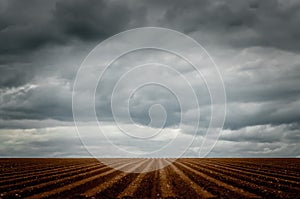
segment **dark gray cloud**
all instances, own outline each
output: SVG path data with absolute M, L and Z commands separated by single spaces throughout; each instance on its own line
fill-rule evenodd
M 175 0 L 160 1 L 156 0 L 144 1 L 110 1 L 106 0 L 44 1 L 32 0 L 28 1 L 2 0 L 0 4 L 0 129 L 19 129 L 41 128 L 60 126 L 70 126 L 73 119 L 71 105 L 72 87 L 77 70 L 85 57 L 98 43 L 115 34 L 131 28 L 147 26 L 159 26 L 174 29 L 185 33 L 194 38 L 206 47 L 220 68 L 223 75 L 227 93 L 228 107 L 225 129 L 231 133 L 222 138 L 224 142 L 231 142 L 241 151 L 250 149 L 250 145 L 243 148 L 241 143 L 246 142 L 257 143 L 257 150 L 248 155 L 254 155 L 264 148 L 264 144 L 271 145 L 265 154 L 282 154 L 287 147 L 280 148 L 280 143 L 292 145 L 299 142 L 298 135 L 300 116 L 300 91 L 299 87 L 300 71 L 299 45 L 300 41 L 300 1 L 269 0 L 263 1 L 250 0 L 246 1 Z M 166 107 L 168 117 L 167 126 L 174 127 L 179 123 L 180 110 L 176 101 L 168 95 L 158 89 L 146 89 L 132 101 L 131 117 L 135 122 L 145 125 L 150 122 L 149 107 L 158 102 Z M 208 94 L 203 85 L 198 82 L 194 83 L 199 90 L 197 94 L 201 105 L 201 116 L 200 127 L 207 127 L 211 113 Z M 99 118 L 106 121 L 112 121 L 109 98 L 105 91 L 98 99 L 96 106 L 100 111 Z M 110 88 L 121 71 L 118 66 L 109 73 L 106 89 Z M 183 112 L 186 118 L 195 119 L 195 111 L 191 107 Z M 182 132 L 188 134 L 194 130 L 190 123 L 186 122 L 186 128 Z M 159 57 L 156 53 L 149 54 L 145 53 L 138 56 L 142 59 L 150 54 L 150 60 Z M 182 67 L 180 72 L 188 76 L 193 74 L 188 67 Z M 182 83 L 174 78 L 169 78 L 171 83 L 181 89 Z M 293 146 L 289 151 L 292 155 L 299 155 L 299 149 Z M 44 153 L 51 150 L 50 142 L 40 142 L 47 146 Z M 215 151 L 215 155 L 222 153 L 222 146 Z M 36 141 L 27 145 L 40 147 Z M 3 149 L 0 155 L 5 155 L 7 149 Z M 253 127 L 250 133 L 244 130 Z M 178 66 L 184 64 L 175 60 Z M 86 121 L 91 120 L 87 114 Z M 87 79 L 94 77 L 92 73 Z M 169 63 L 175 62 L 170 58 Z M 189 103 L 188 96 L 185 102 Z
M 0 13 L 0 26 L 1 30 L 0 35 L 1 46 L 0 50 L 1 54 L 21 53 L 35 50 L 45 45 L 64 44 L 75 38 L 82 40 L 95 40 L 100 41 L 123 30 L 141 26 L 158 25 L 175 29 L 188 33 L 198 31 L 209 32 L 219 37 L 222 35 L 222 40 L 230 45 L 243 47 L 250 46 L 266 46 L 290 50 L 299 50 L 299 46 L 300 30 L 297 25 L 300 21 L 299 13 L 300 3 L 297 1 L 258 1 L 252 0 L 240 2 L 232 1 L 226 1 L 190 0 L 186 2 L 178 1 L 107 1 L 103 0 L 86 2 L 82 0 L 70 1 L 52 1 L 50 2 L 33 0 L 29 2 L 15 1 L 2 1 Z
M 237 130 L 227 130 L 223 132 L 221 136 L 219 141 L 213 150 L 210 155 L 220 157 L 224 156 L 224 150 L 231 154 L 235 154 L 234 157 L 299 157 L 299 141 L 300 141 L 298 124 L 291 124 L 287 125 L 283 124 L 283 125 L 274 126 L 268 125 L 260 125 L 247 127 Z
M 65 34 L 69 36 L 73 36 L 79 39 L 86 40 L 101 40 L 119 32 L 142 24 L 144 22 L 145 10 L 134 7 L 129 7 L 129 5 L 124 2 L 110 1 L 100 1 L 94 0 L 87 3 L 83 0 L 79 0 L 75 1 L 60 1 L 56 3 L 53 13 L 53 17 L 55 22 L 60 30 Z M 138 21 L 136 22 L 137 17 Z
M 29 53 L 46 45 L 65 45 L 73 39 L 76 38 L 80 40 L 95 40 L 100 41 L 112 35 L 129 28 L 138 26 L 144 23 L 145 10 L 130 6 L 124 2 L 107 1 L 103 0 L 99 1 L 94 0 L 87 3 L 83 0 L 69 1 L 52 1 L 50 2 L 33 0 L 29 2 L 15 1 L 3 1 L 0 13 L 0 26 L 1 30 L 0 35 L 0 40 L 1 44 L 0 51 L 2 55 L 12 54 Z
M 34 0 L 26 3 L 21 1 L 2 1 L 2 8 L 0 12 L 2 28 L 0 34 L 0 38 L 1 46 L 0 51 L 1 55 L 14 54 L 18 54 L 32 51 L 37 49 L 42 46 L 47 44 L 59 42 L 63 42 L 65 40 L 57 32 L 57 28 L 52 26 L 54 25 L 51 22 L 51 11 L 54 3 L 48 2 L 42 2 Z
M 298 29 L 296 25 L 299 18 L 296 11 L 299 6 L 297 2 L 265 1 L 261 2 L 255 1 L 237 2 L 231 1 L 190 1 L 186 2 L 176 1 L 141 1 L 137 2 L 131 1 L 124 2 L 114 1 L 95 1 L 87 3 L 81 0 L 76 1 L 61 1 L 45 2 L 35 1 L 25 3 L 20 1 L 2 1 L 0 35 L 1 45 L 0 49 L 1 67 L 1 87 L 5 89 L 13 89 L 38 82 L 37 77 L 41 79 L 51 77 L 65 79 L 71 86 L 80 62 L 95 43 L 123 30 L 134 27 L 152 25 L 159 25 L 176 29 L 191 34 L 208 32 L 212 35 L 210 40 L 224 41 L 220 44 L 234 47 L 269 46 L 285 50 L 297 50 Z M 246 61 L 241 58 L 238 68 L 234 70 L 235 75 L 227 75 L 232 79 L 225 80 L 227 88 L 229 103 L 232 103 L 226 127 L 234 129 L 249 125 L 290 123 L 295 122 L 299 119 L 299 112 L 296 108 L 293 114 L 287 114 L 278 113 L 272 107 L 282 107 L 284 103 L 297 105 L 298 95 L 299 60 L 292 63 L 284 52 L 275 68 L 268 60 L 275 57 L 262 55 L 261 60 L 253 64 L 251 58 L 247 64 L 240 63 Z M 19 96 L 19 99 L 11 100 L 9 105 L 5 102 L 2 106 L 2 119 L 44 119 L 48 118 L 70 120 L 70 93 L 65 91 L 61 85 L 51 86 L 44 86 Z M 267 103 L 261 109 L 254 113 L 249 114 L 237 103 Z M 266 50 L 256 50 L 255 56 L 268 53 Z M 135 112 L 136 119 L 141 118 L 141 112 Z M 237 111 L 241 111 L 242 120 L 239 116 L 235 117 Z M 273 76 L 268 76 L 269 70 L 273 72 Z M 252 77 L 244 76 L 250 73 Z M 77 56 L 70 56 L 75 52 Z M 271 113 L 272 117 L 265 117 Z M 77 60 L 70 63 L 68 60 Z M 111 111 L 107 110 L 108 117 Z M 278 28 L 282 31 L 274 31 Z M 291 68 L 285 71 L 285 67 Z M 5 96 L 9 99 L 13 96 Z M 55 97 L 51 93 L 56 93 Z M 226 56 L 232 53 L 228 52 Z
M 299 129 L 295 129 L 294 127 L 299 125 L 294 123 L 295 124 L 291 124 L 285 125 L 287 124 L 280 125 L 274 126 L 276 125 L 261 125 L 251 126 L 245 127 L 241 129 L 233 131 L 228 130 L 223 132 L 220 138 L 220 140 L 230 141 L 237 142 L 241 142 L 264 143 L 276 143 L 283 141 L 287 143 L 292 143 L 299 142 L 300 140 L 299 133 Z
M 232 0 L 224 1 L 192 0 L 182 3 L 179 0 L 175 4 L 173 0 L 171 5 L 166 6 L 165 16 L 162 23 L 172 28 L 176 27 L 179 31 L 190 32 L 201 31 L 216 35 L 219 42 L 223 42 L 232 46 L 237 47 L 261 46 L 272 47 L 286 50 L 299 51 L 299 40 L 300 30 L 297 25 L 300 21 L 299 11 L 300 5 L 299 1 L 272 1 L 274 0 L 260 1 L 253 0 L 245 1 L 236 1 Z
M 126 3 L 122 3 L 103 1 L 94 1 L 87 4 L 85 1 L 52 1 L 50 2 L 33 0 L 28 2 L 16 1 L 1 1 L 0 20 L 0 72 L 1 76 L 0 83 L 1 87 L 5 87 L 20 86 L 29 82 L 41 71 L 46 70 L 45 67 L 49 68 L 52 63 L 41 62 L 50 60 L 44 60 L 45 56 L 50 56 L 54 57 L 57 55 L 52 51 L 48 53 L 46 49 L 50 49 L 67 46 L 74 46 L 74 49 L 80 50 L 92 45 L 88 42 L 83 45 L 79 43 L 74 42 L 74 40 L 84 41 L 100 41 L 129 27 L 134 27 L 144 22 L 142 16 L 136 17 L 144 10 L 132 8 L 131 11 Z

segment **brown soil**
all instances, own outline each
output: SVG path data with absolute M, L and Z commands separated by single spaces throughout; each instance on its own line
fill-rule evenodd
M 45 158 L 35 159 L 10 159 L 0 159 L 0 198 L 6 199 L 7 198 L 300 198 L 300 159 L 286 158 L 287 159 L 277 158 L 208 158 L 200 159 L 190 158 L 178 159 L 172 164 L 162 169 L 146 173 L 129 173 L 120 171 L 109 167 L 94 159 L 85 159 L 81 158 L 75 159 L 70 158 L 66 159 L 49 159 Z M 170 159 L 113 159 L 112 161 L 116 168 L 129 168 L 133 171 L 139 170 L 141 171 L 161 165 Z

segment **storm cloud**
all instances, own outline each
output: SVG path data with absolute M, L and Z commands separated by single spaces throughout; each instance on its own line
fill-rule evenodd
M 80 151 L 80 142 L 67 136 L 58 137 L 64 132 L 55 128 L 69 128 L 70 134 L 74 136 L 72 106 L 72 90 L 77 71 L 86 56 L 97 44 L 115 34 L 133 28 L 155 26 L 173 29 L 185 33 L 203 45 L 218 65 L 224 81 L 227 97 L 227 114 L 222 135 L 212 155 L 221 156 L 299 156 L 300 105 L 300 11 L 300 2 L 292 0 L 240 1 L 235 0 L 219 1 L 200 0 L 176 1 L 143 0 L 139 1 L 129 0 L 123 1 L 93 0 L 88 2 L 83 0 L 68 1 L 36 1 L 1 0 L 0 5 L 0 106 L 1 156 L 38 156 L 34 150 L 27 153 L 24 146 L 30 146 L 46 150 L 39 156 L 73 156 L 70 151 L 57 153 L 64 150 L 62 142 L 70 142 L 70 147 Z M 133 121 L 140 125 L 146 126 L 151 120 L 148 111 L 151 105 L 158 103 L 166 108 L 167 117 L 166 128 L 176 129 L 180 120 L 180 111 L 189 119 L 195 120 L 195 111 L 192 106 L 185 110 L 181 110 L 177 102 L 170 94 L 155 88 L 147 88 L 134 98 L 131 113 Z M 181 62 L 173 56 L 155 52 L 145 51 L 135 56 L 129 56 L 109 71 L 104 93 L 96 93 L 97 101 L 96 108 L 99 112 L 99 119 L 108 122 L 113 122 L 110 99 L 107 91 L 121 75 L 120 65 L 130 65 L 137 57 L 142 60 L 165 60 L 165 63 L 178 68 L 180 72 L 191 79 L 193 73 L 187 63 Z M 211 115 L 209 94 L 203 82 L 191 82 L 199 90 L 197 94 L 201 111 L 200 129 L 207 127 Z M 190 136 L 195 128 L 191 123 L 186 122 L 180 132 L 185 136 Z M 182 83 L 175 77 L 168 77 L 171 84 L 183 91 Z M 147 75 L 155 77 L 159 72 L 154 70 Z M 87 115 L 83 122 L 95 122 Z M 34 131 L 32 141 L 29 135 L 24 131 Z M 13 143 L 16 138 L 12 136 L 17 134 L 21 142 Z M 256 150 L 250 151 L 251 144 L 257 146 Z M 46 140 L 40 140 L 40 135 L 45 135 Z M 184 103 L 189 103 L 190 98 L 186 97 Z M 77 155 L 86 155 L 82 150 Z M 127 125 L 128 121 L 124 118 L 123 122 Z M 94 78 L 92 73 L 87 79 Z M 50 131 L 44 130 L 51 127 Z

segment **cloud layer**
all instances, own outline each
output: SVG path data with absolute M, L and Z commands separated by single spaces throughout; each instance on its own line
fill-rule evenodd
M 82 152 L 72 154 L 71 150 L 63 149 L 63 141 L 70 142 L 70 147 L 79 151 L 80 143 L 72 138 L 74 134 L 72 108 L 72 90 L 77 70 L 88 53 L 100 42 L 117 33 L 132 28 L 148 26 L 159 26 L 180 31 L 192 37 L 204 46 L 216 62 L 222 74 L 227 94 L 227 114 L 223 133 L 211 156 L 299 156 L 300 106 L 300 64 L 299 47 L 300 39 L 299 16 L 300 3 L 296 1 L 269 0 L 265 1 L 248 0 L 243 2 L 230 0 L 226 1 L 193 0 L 185 1 L 93 1 L 88 3 L 82 0 L 70 1 L 10 1 L 2 0 L 0 4 L 0 104 L 1 156 L 73 156 L 87 154 Z M 110 98 L 107 98 L 109 91 L 125 70 L 140 62 L 135 60 L 160 61 L 177 69 L 191 81 L 196 89 L 201 112 L 199 138 L 203 135 L 202 129 L 207 128 L 211 115 L 209 93 L 203 81 L 193 81 L 194 72 L 188 64 L 174 55 L 153 51 L 143 51 L 128 55 L 114 64 L 106 74 L 106 82 L 96 95 L 96 106 L 98 117 L 101 121 L 113 122 Z M 164 106 L 167 115 L 166 128 L 177 129 L 180 121 L 180 111 L 191 121 L 196 120 L 194 105 L 182 110 L 174 97 L 164 89 L 153 87 L 140 89 L 130 102 L 132 120 L 140 125 L 146 126 L 151 120 L 148 109 L 158 103 Z M 166 77 L 171 84 L 186 94 L 183 84 L 177 77 L 165 71 Z M 183 136 L 190 136 L 195 129 L 193 122 L 185 121 L 180 131 Z M 154 69 L 136 79 L 145 79 L 146 75 L 152 78 L 159 77 L 165 73 Z M 215 78 L 208 67 L 203 66 L 203 71 L 207 78 Z M 184 100 L 184 104 L 192 104 L 188 95 Z M 83 122 L 93 122 L 88 114 Z M 127 125 L 129 121 L 121 117 L 123 123 Z M 67 127 L 70 134 L 61 132 Z M 81 100 L 86 100 L 84 91 Z M 94 78 L 92 73 L 86 80 Z M 192 149 L 188 154 L 195 154 Z M 127 90 L 123 88 L 124 96 Z M 218 103 L 213 106 L 218 109 Z M 83 114 L 86 108 L 82 106 Z M 119 110 L 124 111 L 120 105 Z M 37 149 L 41 149 L 39 155 Z

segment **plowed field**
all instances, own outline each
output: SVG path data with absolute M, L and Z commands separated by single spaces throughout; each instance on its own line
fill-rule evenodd
M 120 171 L 109 167 L 101 163 L 95 159 L 85 159 L 81 158 L 75 159 L 38 159 L 0 159 L 0 198 L 300 198 L 300 159 L 295 159 L 265 158 L 261 159 L 239 158 L 229 158 L 215 159 L 211 158 L 199 159 L 185 158 L 187 159 L 179 159 L 165 168 L 146 173 L 129 173 Z M 133 171 L 154 168 L 166 161 L 171 161 L 168 159 L 113 159 L 114 163 L 114 168 L 129 168 Z

